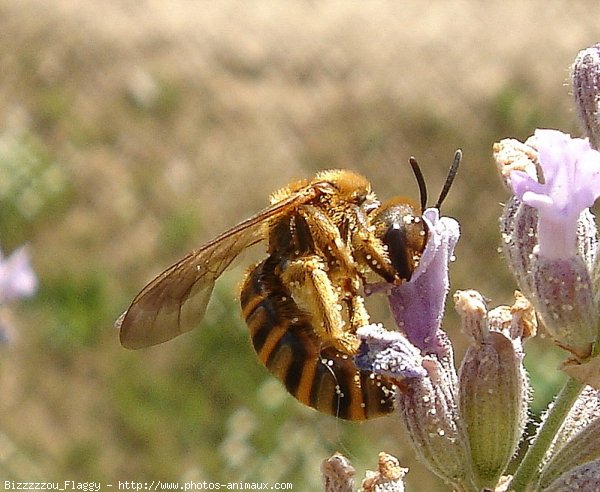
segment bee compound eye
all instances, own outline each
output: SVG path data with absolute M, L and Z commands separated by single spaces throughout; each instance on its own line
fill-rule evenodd
M 412 255 L 409 253 L 405 228 L 396 223 L 392 223 L 388 228 L 383 237 L 383 242 L 387 247 L 390 260 L 399 277 L 406 280 L 410 280 L 414 266 L 412 260 Z

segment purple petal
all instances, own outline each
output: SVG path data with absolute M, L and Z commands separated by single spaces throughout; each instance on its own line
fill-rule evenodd
M 34 294 L 38 286 L 37 278 L 31 266 L 28 252 L 24 246 L 15 251 L 7 259 L 0 259 L 0 304 L 7 303 L 24 297 L 28 297 Z
M 600 194 L 600 153 L 591 148 L 587 139 L 573 139 L 568 135 L 556 130 L 535 130 L 535 144 L 537 148 L 544 181 L 542 184 L 522 171 L 511 172 L 511 185 L 515 195 L 526 204 L 536 208 L 539 212 L 538 232 L 539 236 L 539 254 L 551 258 L 563 258 L 576 255 L 577 220 L 582 211 L 592 206 Z
M 422 367 L 423 358 L 418 350 L 400 333 L 385 330 L 382 325 L 375 324 L 364 326 L 357 330 L 357 334 L 361 339 L 362 343 L 359 349 L 359 353 L 355 356 L 355 362 L 358 368 L 398 379 L 415 378 L 427 376 L 427 371 Z
M 436 333 L 440 328 L 444 310 L 446 297 L 449 289 L 448 266 L 460 234 L 459 225 L 454 219 L 447 217 L 439 218 L 439 209 L 431 208 L 424 212 L 423 217 L 427 224 L 429 232 L 427 244 L 419 263 L 409 282 L 396 286 L 392 286 L 388 297 L 391 309 L 397 325 L 406 335 L 409 341 L 425 353 L 432 354 L 446 351 L 440 344 Z

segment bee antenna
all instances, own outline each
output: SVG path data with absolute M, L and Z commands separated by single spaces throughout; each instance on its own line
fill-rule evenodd
M 421 213 L 426 209 L 427 199 L 427 189 L 425 180 L 422 173 L 419 165 L 415 157 L 411 156 L 409 159 L 410 164 L 417 182 L 419 190 L 420 198 Z
M 447 177 L 436 204 L 434 207 L 439 209 L 442 203 L 445 199 L 449 191 L 458 171 L 459 166 L 462 158 L 462 149 L 457 149 L 454 155 L 452 163 L 449 169 Z

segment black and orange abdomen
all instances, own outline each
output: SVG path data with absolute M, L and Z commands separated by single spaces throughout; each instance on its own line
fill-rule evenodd
M 255 267 L 246 277 L 241 294 L 241 303 L 244 318 L 250 330 L 253 345 L 261 361 L 285 386 L 289 393 L 301 402 L 320 411 L 343 419 L 359 421 L 386 415 L 393 411 L 394 392 L 392 383 L 370 372 L 357 370 L 352 357 L 331 347 L 323 347 L 313 328 L 311 315 L 300 309 L 275 272 L 275 265 L 271 257 Z

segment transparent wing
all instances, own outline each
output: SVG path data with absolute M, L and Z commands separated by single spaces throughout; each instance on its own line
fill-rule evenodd
M 297 193 L 270 206 L 191 253 L 153 279 L 135 298 L 127 311 L 120 316 L 115 325 L 120 331 L 121 344 L 126 348 L 135 349 L 158 344 L 169 340 L 196 327 L 203 317 L 216 280 L 238 255 L 248 247 L 266 238 L 266 222 L 315 198 L 320 191 L 314 185 L 302 189 Z

